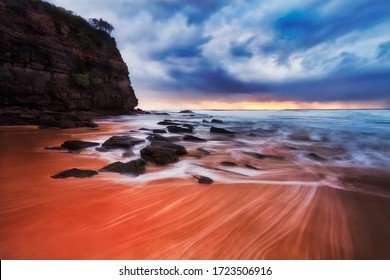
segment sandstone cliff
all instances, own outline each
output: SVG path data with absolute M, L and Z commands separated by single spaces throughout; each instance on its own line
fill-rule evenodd
M 0 107 L 4 108 L 15 107 L 45 112 L 78 112 L 82 111 L 104 113 L 128 113 L 136 106 L 138 102 L 130 83 L 128 70 L 116 46 L 115 40 L 106 32 L 94 29 L 82 18 L 51 4 L 36 0 L 0 0 Z

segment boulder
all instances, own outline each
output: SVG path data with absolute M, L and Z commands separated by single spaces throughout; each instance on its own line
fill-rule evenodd
M 164 141 L 152 141 L 151 144 L 151 146 L 172 150 L 175 154 L 180 155 L 188 154 L 187 153 L 187 151 L 184 146 L 179 145 Z
M 125 149 L 129 149 L 133 146 L 140 143 L 145 142 L 145 140 L 129 136 L 113 136 L 103 143 L 102 146 L 103 148 L 112 149 L 116 149 L 120 148 Z
M 187 154 L 185 147 L 179 145 L 164 141 L 153 141 L 150 145 L 145 148 L 141 150 L 141 156 L 144 160 L 153 162 L 159 165 L 164 165 L 177 162 L 179 160 L 178 156 L 181 155 Z
M 126 174 L 133 175 L 137 176 L 142 174 L 145 173 L 145 167 L 146 163 L 145 161 L 141 159 L 137 159 L 126 163 L 119 162 L 115 162 L 108 165 L 100 169 L 99 172 L 110 172 L 122 174 Z
M 173 125 L 179 125 L 181 124 L 172 121 L 166 120 L 162 121 L 161 121 L 156 124 L 161 125 L 166 125 L 164 126 Z
M 196 142 L 206 142 L 207 140 L 200 138 L 190 135 L 186 135 L 181 139 L 185 141 Z
M 144 160 L 156 163 L 158 165 L 165 165 L 179 161 L 178 155 L 176 154 L 175 154 L 174 150 L 150 145 L 141 150 L 141 156 Z
M 193 133 L 193 129 L 184 127 L 174 126 L 168 126 L 167 128 L 170 133 Z
M 100 145 L 99 143 L 93 142 L 84 141 L 76 140 L 67 140 L 69 141 L 65 141 L 61 146 L 62 147 L 69 150 L 79 150 Z
M 167 131 L 162 129 L 153 129 L 152 132 L 155 133 L 167 133 Z
M 234 132 L 221 128 L 215 127 L 211 127 L 210 130 L 211 133 L 227 134 L 234 134 Z
M 62 178 L 66 178 L 70 177 L 81 178 L 91 177 L 97 175 L 98 173 L 97 171 L 91 170 L 83 170 L 75 168 L 72 169 L 64 171 L 50 177 L 55 179 Z
M 170 138 L 165 137 L 158 134 L 151 134 L 153 135 L 149 135 L 147 138 L 148 140 L 152 142 L 153 141 L 159 141 L 172 142 Z
M 190 114 L 193 114 L 194 112 L 190 110 L 183 110 L 178 113 Z

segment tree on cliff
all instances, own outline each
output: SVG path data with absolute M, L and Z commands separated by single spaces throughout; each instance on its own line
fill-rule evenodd
M 101 30 L 106 32 L 110 34 L 114 29 L 114 27 L 109 23 L 101 18 L 99 19 L 94 18 L 90 18 L 88 21 L 89 24 L 94 28 L 98 30 Z

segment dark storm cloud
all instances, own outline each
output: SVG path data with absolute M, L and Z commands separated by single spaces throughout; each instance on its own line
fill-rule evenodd
M 50 0 L 56 4 L 75 11 L 85 17 L 104 17 L 115 25 L 114 33 L 123 57 L 129 66 L 134 86 L 140 90 L 180 92 L 190 92 L 194 96 L 214 93 L 227 98 L 233 94 L 248 94 L 258 98 L 281 100 L 317 101 L 354 100 L 389 100 L 390 46 L 390 6 L 387 0 L 307 1 L 303 0 L 285 1 L 243 1 L 233 0 L 229 1 L 153 0 L 149 1 L 133 0 L 104 1 L 90 0 L 80 1 L 72 0 Z

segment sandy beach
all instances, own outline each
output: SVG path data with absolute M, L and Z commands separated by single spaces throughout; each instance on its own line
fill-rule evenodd
M 367 169 L 347 168 L 336 170 L 344 175 L 345 189 L 311 183 L 327 172 L 316 165 L 306 167 L 313 171 L 299 174 L 285 162 L 283 172 L 270 173 L 257 183 L 230 183 L 216 179 L 212 185 L 200 185 L 190 176 L 183 178 L 158 178 L 139 183 L 134 179 L 110 173 L 102 173 L 92 178 L 51 179 L 52 175 L 73 167 L 96 170 L 108 164 L 108 160 L 93 153 L 72 153 L 44 150 L 46 146 L 59 145 L 67 139 L 85 140 L 108 137 L 124 129 L 120 123 L 111 124 L 102 122 L 99 129 L 44 130 L 33 127 L 0 127 L 0 186 L 0 259 L 390 259 L 390 197 L 388 187 L 390 173 Z M 262 168 L 272 170 L 278 164 L 271 160 L 262 162 Z M 181 161 L 191 159 L 194 153 L 189 150 L 189 155 L 183 157 Z M 224 151 L 217 159 L 224 160 Z M 160 168 L 151 166 L 152 173 Z M 228 178 L 236 175 L 225 173 Z

